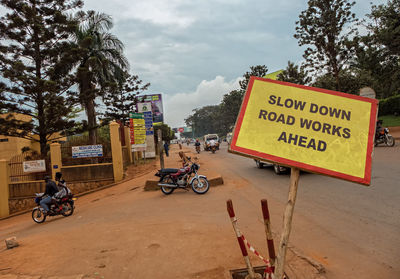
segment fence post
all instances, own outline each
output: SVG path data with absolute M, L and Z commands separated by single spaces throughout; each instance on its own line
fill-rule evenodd
M 9 168 L 8 161 L 1 159 L 0 162 L 0 218 L 9 216 L 9 179 L 10 173 Z
M 114 182 L 117 182 L 123 179 L 123 163 L 122 150 L 121 143 L 119 137 L 120 136 L 119 131 L 119 124 L 118 124 L 114 121 L 109 124 L 110 130 L 111 147 L 112 153 L 113 170 L 114 176 Z
M 52 179 L 55 180 L 55 173 L 61 171 L 62 164 L 61 149 L 61 145 L 58 143 L 54 143 L 50 144 L 50 153 L 51 167 Z
M 130 128 L 128 127 L 124 127 L 125 131 L 125 144 L 128 150 L 129 158 L 129 162 L 132 163 L 133 163 L 132 148 L 130 137 Z

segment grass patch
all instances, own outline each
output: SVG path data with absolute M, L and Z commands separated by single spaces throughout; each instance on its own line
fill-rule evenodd
M 383 126 L 385 127 L 389 127 L 400 126 L 400 116 L 388 115 L 384 115 L 386 116 L 379 116 L 378 119 L 383 120 Z

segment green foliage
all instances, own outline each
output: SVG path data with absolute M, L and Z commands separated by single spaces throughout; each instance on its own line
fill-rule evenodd
M 96 135 L 94 131 L 96 127 L 96 106 L 95 99 L 100 96 L 104 96 L 106 91 L 116 87 L 121 87 L 120 84 L 124 82 L 125 76 L 125 69 L 129 68 L 128 62 L 123 53 L 123 44 L 117 37 L 108 32 L 113 26 L 111 17 L 103 13 L 98 13 L 94 11 L 79 12 L 75 18 L 81 22 L 75 33 L 75 42 L 79 45 L 81 53 L 76 76 L 79 86 L 79 93 L 78 98 L 81 104 L 85 107 L 89 132 L 90 140 L 92 144 L 96 144 Z
M 284 81 L 302 85 L 306 85 L 311 82 L 311 78 L 307 76 L 307 74 L 303 67 L 300 67 L 292 62 L 288 61 L 288 65 L 287 67 L 282 73 L 278 74 L 277 80 Z
M 7 113 L 13 113 L 4 118 L 0 118 L 0 134 L 36 140 L 38 135 L 42 155 L 47 154 L 48 146 L 47 142 L 51 135 L 58 132 L 66 132 L 74 128 L 75 124 L 70 118 L 74 108 L 74 100 L 70 97 L 73 93 L 70 89 L 74 82 L 73 76 L 69 74 L 72 64 L 78 52 L 77 47 L 68 40 L 76 28 L 78 22 L 70 19 L 69 15 L 73 9 L 82 7 L 83 2 L 70 0 L 44 1 L 1 0 L 0 4 L 7 9 L 7 13 L 0 19 L 0 74 L 6 82 L 0 82 L 0 111 Z M 23 115 L 32 119 L 31 121 L 23 120 L 14 117 L 14 113 Z
M 239 80 L 240 89 L 245 92 L 247 88 L 247 86 L 251 76 L 261 77 L 265 76 L 268 71 L 268 68 L 264 65 L 258 65 L 254 66 L 250 66 L 250 72 L 246 72 L 243 76 L 244 79 L 240 81 Z
M 355 14 L 351 12 L 351 8 L 356 3 L 346 0 L 308 0 L 308 10 L 302 11 L 297 22 L 296 33 L 294 36 L 298 41 L 299 46 L 308 46 L 305 51 L 303 56 L 306 61 L 305 65 L 313 74 L 323 71 L 333 74 L 335 78 L 335 89 L 340 91 L 341 87 L 339 74 L 353 54 L 354 50 L 349 38 L 355 33 L 355 28 L 349 24 L 356 22 Z
M 123 84 L 119 84 L 113 88 L 110 92 L 106 93 L 104 97 L 104 102 L 107 106 L 107 109 L 104 114 L 104 120 L 107 122 L 114 120 L 118 120 L 126 125 L 129 121 L 129 113 L 135 111 L 135 107 L 137 102 L 136 96 L 147 90 L 150 85 L 150 83 L 143 84 L 142 79 L 141 81 L 137 75 L 128 75 L 127 73 L 127 77 Z
M 383 121 L 383 126 L 388 127 L 395 127 L 400 126 L 400 116 L 390 115 L 381 115 L 383 116 L 379 116 L 379 119 Z
M 354 38 L 353 43 L 356 50 L 355 56 L 351 64 L 354 71 L 358 73 L 362 79 L 370 81 L 368 85 L 376 91 L 378 98 L 385 98 L 400 93 L 400 1 L 388 1 L 387 5 L 371 6 L 371 14 L 368 15 L 370 22 L 364 22 L 369 32 L 366 36 Z
M 396 95 L 382 100 L 380 100 L 379 107 L 379 115 L 400 115 L 400 95 Z
M 157 141 L 158 130 L 160 130 L 161 128 L 162 134 L 162 140 L 165 141 L 169 141 L 175 139 L 175 132 L 166 124 L 163 123 L 161 124 L 154 125 L 154 130 L 155 140 Z
M 372 20 L 368 26 L 368 29 L 372 32 L 374 41 L 379 44 L 386 47 L 385 48 L 389 55 L 400 56 L 400 0 L 389 0 L 386 5 L 382 4 L 377 6 L 373 5 L 371 10 L 371 14 L 367 16 Z

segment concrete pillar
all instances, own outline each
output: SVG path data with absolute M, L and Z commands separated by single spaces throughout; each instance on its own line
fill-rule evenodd
M 53 143 L 51 144 L 50 145 L 50 153 L 51 165 L 52 175 L 52 179 L 55 180 L 55 173 L 61 171 L 62 164 L 61 149 L 61 145 L 58 143 Z
M 129 158 L 129 162 L 132 163 L 133 163 L 132 148 L 130 137 L 130 128 L 128 127 L 124 127 L 125 131 L 125 144 L 128 150 Z
M 9 216 L 9 179 L 10 173 L 9 168 L 8 161 L 1 159 L 0 162 L 0 218 Z
M 112 153 L 113 168 L 114 176 L 114 182 L 117 182 L 123 179 L 123 163 L 122 150 L 121 143 L 119 137 L 119 124 L 118 124 L 114 121 L 109 124 L 110 130 L 111 147 Z

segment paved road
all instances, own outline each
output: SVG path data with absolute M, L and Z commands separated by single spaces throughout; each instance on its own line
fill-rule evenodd
M 372 186 L 367 187 L 337 179 L 306 173 L 301 174 L 294 218 L 294 224 L 290 241 L 297 248 L 301 250 L 307 255 L 323 263 L 327 268 L 327 278 L 400 278 L 400 205 L 399 201 L 400 193 L 399 175 L 400 171 L 400 145 L 392 148 L 384 147 L 376 147 L 373 161 Z M 254 187 L 264 192 L 269 198 L 277 201 L 282 204 L 281 211 L 286 202 L 289 185 L 289 175 L 276 176 L 272 169 L 257 169 L 253 160 L 225 152 L 227 147 L 225 144 L 217 154 L 209 154 L 208 158 L 213 155 L 215 166 L 225 176 L 238 176 L 246 180 Z M 282 210 L 278 216 L 284 215 Z M 279 226 L 273 228 L 280 230 Z

